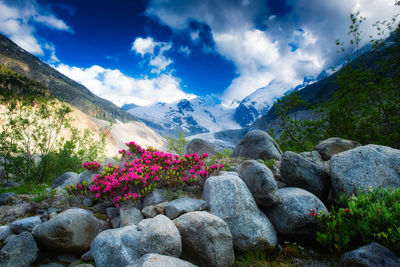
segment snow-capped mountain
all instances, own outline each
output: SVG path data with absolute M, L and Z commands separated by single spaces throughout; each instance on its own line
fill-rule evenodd
M 292 91 L 299 90 L 317 81 L 311 76 L 305 76 L 303 82 L 303 83 L 295 87 L 291 87 L 286 83 L 274 80 L 270 82 L 267 86 L 260 88 L 242 100 L 238 106 L 235 111 L 234 117 L 236 121 L 240 126 L 245 127 L 250 125 L 256 120 L 266 113 L 267 113 L 275 101 L 284 94 Z
M 129 113 L 136 116 L 163 135 L 176 135 L 179 129 L 187 135 L 199 134 L 200 133 L 215 132 L 228 129 L 237 129 L 241 127 L 234 119 L 235 108 L 231 108 L 223 106 L 220 100 L 212 95 L 205 97 L 198 97 L 191 100 L 182 100 L 170 104 L 164 103 L 156 103 L 150 106 L 144 106 L 134 107 L 128 110 Z

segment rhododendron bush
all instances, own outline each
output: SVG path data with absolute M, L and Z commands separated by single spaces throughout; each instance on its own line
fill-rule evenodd
M 67 187 L 67 192 L 74 194 L 92 193 L 96 199 L 111 199 L 117 208 L 122 201 L 138 199 L 149 193 L 156 188 L 175 188 L 184 184 L 191 185 L 199 184 L 202 185 L 207 177 L 211 175 L 217 174 L 219 170 L 223 169 L 223 164 L 216 164 L 210 165 L 204 160 L 208 158 L 208 153 L 199 156 L 195 154 L 181 156 L 163 152 L 151 147 L 145 149 L 134 142 L 126 143 L 128 150 L 120 150 L 122 162 L 126 162 L 121 166 L 108 164 L 100 175 L 97 175 L 91 183 L 87 184 L 80 184 Z M 84 163 L 85 166 L 90 168 L 95 164 L 91 163 Z M 97 162 L 95 166 L 100 168 Z

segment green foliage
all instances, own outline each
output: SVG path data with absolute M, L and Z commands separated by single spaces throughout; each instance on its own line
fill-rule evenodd
M 272 169 L 275 164 L 275 161 L 273 159 L 265 160 L 258 159 L 258 163 L 259 162 L 265 165 L 270 169 Z
M 317 219 L 321 227 L 321 231 L 317 233 L 317 241 L 322 244 L 328 247 L 333 251 L 335 250 L 341 252 L 353 249 L 371 242 L 377 242 L 399 254 L 400 250 L 400 188 L 393 190 L 390 189 L 386 190 L 381 188 L 365 192 L 361 191 L 358 196 L 354 196 L 350 197 L 342 196 L 338 206 L 332 210 L 327 216 L 318 215 Z
M 102 151 L 104 150 L 105 140 L 95 141 L 92 134 L 87 130 L 82 133 L 70 125 L 72 120 L 68 115 L 71 111 L 70 107 L 63 104 L 58 104 L 54 99 L 37 98 L 28 102 L 23 99 L 19 99 L 9 100 L 5 103 L 6 111 L 0 114 L 0 119 L 4 122 L 0 127 L 0 163 L 5 169 L 6 175 L 6 179 L 12 178 L 22 182 L 50 182 L 65 171 L 74 171 L 81 170 L 81 163 L 86 159 L 93 159 L 102 156 Z M 62 131 L 69 131 L 72 138 L 66 139 L 61 136 Z
M 13 192 L 17 194 L 40 194 L 45 191 L 48 187 L 48 185 L 46 184 L 29 183 L 27 184 L 22 184 L 19 186 L 18 186 L 7 188 L 0 187 L 0 193 Z
M 178 131 L 178 136 L 177 138 L 171 137 L 165 137 L 167 141 L 167 151 L 171 153 L 176 153 L 177 155 L 181 155 L 181 156 L 185 154 L 185 150 L 187 145 L 186 136 L 182 131 Z
M 229 148 L 224 148 L 221 152 L 217 152 L 217 158 L 221 159 L 228 158 L 229 158 L 232 152 Z
M 261 263 L 266 261 L 267 259 L 265 249 L 259 249 L 255 250 L 252 250 L 238 256 L 235 262 L 234 266 L 243 267 L 252 266 L 256 266 Z

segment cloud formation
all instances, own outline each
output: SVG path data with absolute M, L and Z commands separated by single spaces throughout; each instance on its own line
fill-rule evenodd
M 35 24 L 39 24 L 47 27 L 51 29 L 64 31 L 73 32 L 72 28 L 66 24 L 63 20 L 58 19 L 51 11 L 40 5 L 35 0 L 27 1 L 6 1 L 0 0 L 0 31 L 24 49 L 33 54 L 41 56 L 44 55 L 44 50 L 47 50 L 51 53 L 50 57 L 52 62 L 56 59 L 54 46 L 48 43 L 44 40 L 37 37 L 36 34 Z
M 179 32 L 185 30 L 190 31 L 190 24 L 194 21 L 205 24 L 210 27 L 217 52 L 235 64 L 238 76 L 225 91 L 223 96 L 226 101 L 245 97 L 257 89 L 266 85 L 273 80 L 280 81 L 291 86 L 301 83 L 304 76 L 309 75 L 317 76 L 321 71 L 336 63 L 340 56 L 336 52 L 335 40 L 339 38 L 343 40 L 348 40 L 347 33 L 350 13 L 358 10 L 368 19 L 361 28 L 365 37 L 363 44 L 368 43 L 368 36 L 375 33 L 371 25 L 378 19 L 387 19 L 396 13 L 393 0 L 343 0 L 331 1 L 309 0 L 285 0 L 288 12 L 282 14 L 274 13 L 267 1 L 219 0 L 197 0 L 187 1 L 181 0 L 171 1 L 151 0 L 146 11 L 147 16 L 156 17 L 162 23 Z M 194 43 L 199 41 L 195 30 L 189 33 Z M 283 87 L 282 93 L 288 89 Z
M 72 67 L 64 64 L 60 64 L 54 67 L 60 72 L 85 86 L 95 94 L 110 101 L 119 106 L 132 103 L 142 106 L 151 104 L 155 102 L 161 102 L 170 103 L 185 98 L 189 100 L 197 96 L 183 92 L 180 87 L 180 80 L 170 74 L 161 74 L 154 78 L 150 78 L 146 77 L 137 79 L 123 74 L 119 69 L 107 69 L 97 65 L 87 68 Z
M 153 67 L 150 73 L 155 73 L 159 74 L 167 69 L 168 66 L 173 63 L 172 59 L 165 56 L 164 53 L 168 51 L 172 48 L 172 44 L 164 42 L 158 42 L 154 41 L 152 37 L 148 37 L 144 38 L 138 36 L 133 43 L 131 50 L 139 54 L 143 59 L 147 55 L 149 56 L 148 60 L 148 64 Z

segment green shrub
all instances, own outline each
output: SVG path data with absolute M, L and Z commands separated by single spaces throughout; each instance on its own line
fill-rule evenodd
M 177 138 L 171 137 L 165 137 L 167 141 L 167 152 L 174 153 L 181 156 L 185 154 L 186 147 L 187 145 L 186 136 L 183 132 L 179 131 L 178 132 L 178 136 Z
M 310 216 L 316 216 L 321 227 L 321 231 L 317 233 L 317 241 L 333 250 L 341 252 L 353 249 L 371 242 L 377 242 L 398 253 L 400 252 L 400 188 L 393 190 L 390 189 L 386 190 L 379 188 L 365 192 L 361 191 L 357 196 L 347 197 L 343 195 L 339 201 L 337 207 L 332 209 L 328 216 L 324 216 L 320 214 L 316 215 L 313 211 Z

